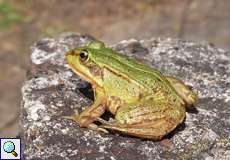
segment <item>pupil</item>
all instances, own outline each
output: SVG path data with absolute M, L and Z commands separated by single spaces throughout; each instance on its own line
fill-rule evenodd
M 86 56 L 84 52 L 81 52 L 80 55 L 80 56 L 83 60 Z
M 81 52 L 80 55 L 81 60 L 84 61 L 87 59 L 87 53 L 85 52 Z

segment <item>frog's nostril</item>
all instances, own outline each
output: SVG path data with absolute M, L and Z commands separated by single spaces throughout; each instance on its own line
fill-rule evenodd
M 71 55 L 75 55 L 75 51 L 73 50 L 71 50 L 67 52 L 66 55 L 66 56 Z

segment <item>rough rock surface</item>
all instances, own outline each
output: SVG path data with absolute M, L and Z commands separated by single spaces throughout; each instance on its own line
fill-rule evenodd
M 164 74 L 173 75 L 181 79 L 198 91 L 200 100 L 196 106 L 198 110 L 191 110 L 187 113 L 185 122 L 177 127 L 170 135 L 166 136 L 163 141 L 158 142 L 114 134 L 102 134 L 84 128 L 80 128 L 77 124 L 69 120 L 63 119 L 62 116 L 73 114 L 75 109 L 81 110 L 92 103 L 92 93 L 88 83 L 82 80 L 70 70 L 66 63 L 64 54 L 67 50 L 84 44 L 92 40 L 92 37 L 75 34 L 65 34 L 53 39 L 43 39 L 36 43 L 32 48 L 31 63 L 26 80 L 22 89 L 21 126 L 21 137 L 23 140 L 24 155 L 26 159 L 105 159 L 118 160 L 123 159 L 127 160 L 136 159 L 186 159 L 190 158 L 199 159 L 230 159 L 230 53 L 214 47 L 213 45 L 196 43 L 173 39 L 167 39 L 153 38 L 149 40 L 129 40 L 121 42 L 111 47 L 122 53 L 139 59 L 161 70 Z

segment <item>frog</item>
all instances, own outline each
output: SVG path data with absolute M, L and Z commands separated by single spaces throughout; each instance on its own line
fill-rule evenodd
M 110 131 L 119 133 L 144 139 L 150 139 L 155 141 L 160 140 L 171 132 L 180 124 L 184 122 L 186 115 L 186 109 L 195 106 L 198 98 L 197 93 L 182 81 L 172 76 L 168 76 L 163 74 L 157 69 L 150 66 L 136 59 L 120 53 L 111 48 L 106 46 L 103 42 L 96 40 L 86 44 L 86 45 L 69 50 L 66 54 L 66 58 L 69 68 L 80 77 L 91 84 L 94 95 L 94 102 L 80 113 L 76 112 L 71 116 L 64 117 L 74 120 L 79 126 L 101 132 L 109 133 Z M 113 118 L 106 120 L 100 117 L 106 112 L 110 112 L 113 116 Z

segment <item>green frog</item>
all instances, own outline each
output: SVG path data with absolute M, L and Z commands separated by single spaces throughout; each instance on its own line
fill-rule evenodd
M 173 77 L 164 75 L 158 70 L 127 56 L 120 54 L 108 47 L 106 47 L 104 43 L 99 41 L 93 41 L 84 46 L 68 51 L 66 55 L 67 62 L 73 71 L 82 78 L 91 84 L 94 92 L 94 100 L 93 104 L 81 113 L 75 113 L 73 116 L 67 117 L 77 122 L 82 127 L 86 127 L 97 131 L 108 132 L 108 130 L 113 130 L 125 134 L 137 137 L 155 140 L 159 140 L 176 128 L 176 126 L 184 121 L 186 113 L 186 107 L 194 106 L 197 100 L 197 94 L 193 91 L 181 81 Z M 111 112 L 115 117 L 111 120 L 107 121 L 101 118 L 101 115 L 106 111 Z M 94 121 L 99 121 L 102 125 L 96 125 Z

